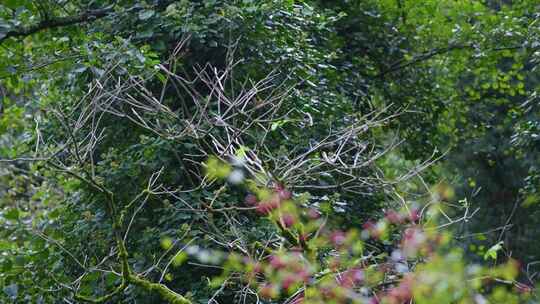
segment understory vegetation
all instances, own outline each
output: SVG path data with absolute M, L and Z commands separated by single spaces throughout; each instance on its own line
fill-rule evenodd
M 540 3 L 536 0 L 139 0 L 0 0 L 0 303 L 171 303 L 180 304 L 277 303 L 284 304 L 351 303 L 380 304 L 425 303 L 539 303 L 540 230 Z

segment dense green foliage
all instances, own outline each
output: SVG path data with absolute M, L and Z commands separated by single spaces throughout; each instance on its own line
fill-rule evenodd
M 540 236 L 540 78 L 540 5 L 537 1 L 409 0 L 307 1 L 279 0 L 149 0 L 143 1 L 121 0 L 5 0 L 0 3 L 0 286 L 1 303 L 258 303 L 432 303 L 535 303 L 540 247 L 534 243 Z

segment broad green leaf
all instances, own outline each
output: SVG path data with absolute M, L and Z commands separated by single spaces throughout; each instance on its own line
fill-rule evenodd
M 498 251 L 502 250 L 503 246 L 503 242 L 502 241 L 498 243 L 489 248 L 484 255 L 484 260 L 486 260 L 491 259 L 496 260 L 498 255 Z

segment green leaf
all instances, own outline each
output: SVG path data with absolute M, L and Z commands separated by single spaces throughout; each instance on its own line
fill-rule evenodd
M 281 127 L 286 124 L 286 123 L 290 121 L 291 120 L 284 119 L 286 120 L 281 120 L 273 122 L 271 125 L 271 131 L 273 131 L 277 130 L 277 128 Z
M 161 246 L 164 250 L 168 250 L 171 246 L 172 248 L 173 243 L 172 239 L 168 237 L 164 237 L 166 238 L 162 238 L 160 242 Z
M 242 145 L 236 150 L 235 155 L 235 156 L 241 159 L 245 158 L 247 154 L 248 150 L 249 151 L 251 150 L 247 147 Z
M 186 253 L 181 251 L 182 252 L 178 252 L 174 257 L 172 261 L 173 266 L 177 267 L 181 265 L 186 261 L 188 257 Z
M 504 247 L 502 247 L 503 243 L 501 240 L 500 242 L 494 245 L 490 248 L 488 249 L 484 255 L 484 260 L 488 260 L 490 258 L 494 260 L 498 259 L 497 258 L 498 252 L 499 251 Z
M 536 205 L 540 202 L 540 196 L 533 194 L 529 195 L 524 199 L 524 200 L 522 204 L 523 207 L 530 207 Z
M 0 240 L 0 251 L 3 251 L 11 249 L 12 248 L 11 244 L 13 243 L 6 241 L 8 240 Z
M 15 9 L 19 7 L 25 6 L 27 1 L 25 0 L 6 0 L 2 1 L 2 4 L 7 7 L 11 9 Z
M 16 208 L 12 208 L 14 209 L 10 209 L 9 211 L 5 213 L 4 217 L 9 220 L 18 220 L 19 218 L 20 213 L 18 209 Z

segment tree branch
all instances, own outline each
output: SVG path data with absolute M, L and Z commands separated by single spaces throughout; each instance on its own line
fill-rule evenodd
M 433 49 L 425 53 L 418 55 L 414 57 L 409 61 L 405 60 L 401 60 L 393 64 L 387 69 L 378 74 L 377 77 L 382 77 L 388 74 L 393 73 L 397 71 L 420 62 L 425 61 L 437 55 L 447 53 L 456 50 L 460 50 L 474 47 L 471 45 L 451 45 L 444 48 L 439 48 Z
M 108 15 L 113 11 L 112 6 L 101 9 L 91 10 L 87 11 L 75 16 L 71 16 L 61 17 L 49 19 L 45 19 L 36 24 L 31 25 L 22 27 L 18 27 L 5 33 L 3 37 L 0 34 L 0 44 L 9 38 L 26 37 L 33 34 L 43 30 L 66 26 L 88 22 L 92 22 L 96 20 L 104 17 Z
M 420 54 L 415 56 L 409 61 L 403 59 L 393 64 L 387 69 L 378 74 L 376 77 L 383 77 L 388 74 L 396 72 L 405 68 L 428 60 L 438 55 L 448 53 L 457 50 L 474 49 L 476 45 L 472 44 L 461 44 L 449 45 L 448 47 L 438 48 L 433 49 L 425 53 Z M 486 49 L 486 51 L 490 51 L 495 52 L 507 50 L 514 50 L 524 48 L 522 45 L 517 45 L 513 46 L 497 47 Z

